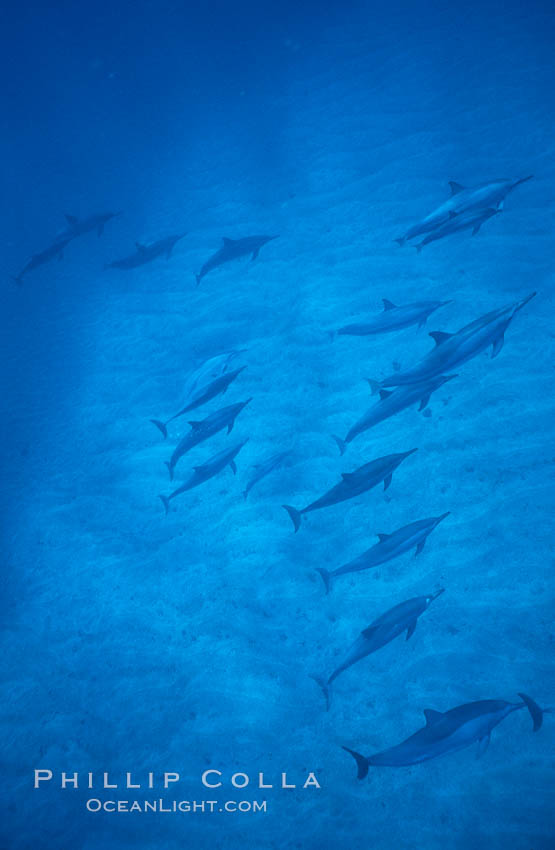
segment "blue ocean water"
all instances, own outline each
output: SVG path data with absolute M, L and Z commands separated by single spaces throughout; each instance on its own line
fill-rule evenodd
M 554 197 L 555 12 L 549 3 L 339 3 L 138 3 L 24 3 L 5 12 L 1 36 L 3 249 L 2 370 L 3 686 L 3 803 L 0 846 L 12 850 L 315 848 L 549 850 L 555 846 L 553 781 L 555 718 L 548 714 L 535 735 L 527 711 L 514 712 L 494 731 L 488 752 L 476 760 L 476 746 L 410 767 L 374 767 L 362 782 L 344 745 L 368 755 L 398 743 L 424 725 L 423 709 L 443 711 L 481 698 L 518 701 L 518 691 L 555 707 L 553 672 Z M 341 458 L 331 434 L 343 435 L 373 402 L 366 382 L 408 369 L 434 346 L 426 331 L 453 331 L 534 291 L 538 294 L 512 321 L 498 357 L 484 353 L 464 364 L 421 413 L 415 405 L 361 435 Z M 393 240 L 450 196 L 448 180 L 467 185 L 530 175 L 474 237 L 467 230 L 416 250 Z M 312 675 L 332 672 L 362 629 L 394 605 L 444 588 L 407 643 L 402 636 L 338 677 L 329 712 Z M 415 560 L 411 552 L 374 569 L 347 575 L 326 595 L 317 568 L 335 569 L 408 522 L 449 512 Z M 296 535 L 282 503 L 303 508 L 363 463 L 417 447 L 395 473 L 391 486 L 307 515 Z M 240 350 L 229 369 L 247 365 L 226 393 L 169 424 L 167 441 L 149 420 L 167 419 L 184 405 L 189 377 L 212 357 Z M 332 336 L 341 325 L 375 318 L 385 297 L 399 306 L 423 299 L 450 301 L 422 327 L 369 337 Z M 267 800 L 267 812 L 116 813 L 86 810 L 90 800 Z M 164 464 L 193 421 L 252 396 L 229 436 L 223 430 L 180 459 L 172 486 Z M 80 217 L 122 211 L 104 229 L 71 239 L 62 256 L 28 272 L 18 287 L 11 278 L 67 228 L 66 214 Z M 174 500 L 166 517 L 160 500 L 214 454 L 248 438 L 236 465 Z M 279 233 L 257 256 L 223 265 L 196 285 L 195 275 L 226 238 Z M 103 269 L 145 244 L 187 231 L 170 256 L 131 270 Z M 282 450 L 291 453 L 243 499 L 254 465 Z M 201 775 L 207 768 L 221 771 L 225 785 L 215 792 L 202 787 Z M 88 771 L 101 783 L 105 770 L 118 790 L 85 787 Z M 60 772 L 79 773 L 81 787 L 60 789 Z M 235 772 L 250 775 L 250 785 L 239 791 L 228 782 Z M 52 780 L 33 789 L 34 770 L 52 770 Z M 180 782 L 163 789 L 162 772 L 179 772 Z M 322 788 L 301 788 L 311 770 Z M 120 787 L 129 771 L 140 791 Z M 278 789 L 284 771 L 295 789 Z M 257 788 L 260 771 L 273 790 Z

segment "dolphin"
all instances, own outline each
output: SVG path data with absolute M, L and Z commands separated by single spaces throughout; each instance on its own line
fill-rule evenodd
M 459 183 L 450 180 L 451 197 L 421 221 L 410 228 L 405 235 L 395 240 L 401 247 L 408 240 L 422 234 L 428 233 L 448 221 L 452 213 L 459 214 L 467 210 L 479 208 L 501 208 L 506 197 L 517 186 L 532 179 L 532 175 L 517 180 L 505 179 L 491 181 L 472 188 L 466 188 Z
M 383 481 L 385 491 L 391 483 L 393 473 L 405 458 L 416 452 L 417 447 L 406 452 L 388 455 L 365 464 L 351 473 L 342 473 L 342 480 L 319 498 L 301 510 L 295 508 L 289 505 L 282 506 L 287 512 L 293 522 L 295 533 L 299 530 L 303 515 L 312 511 L 333 505 L 343 501 L 351 499 L 371 489 Z
M 167 425 L 175 419 L 213 399 L 220 394 L 224 394 L 230 385 L 247 366 L 243 366 L 230 372 L 224 372 L 216 377 L 210 379 L 206 382 L 194 387 L 187 399 L 185 406 L 178 412 L 172 416 L 165 422 L 154 419 L 150 420 L 162 433 L 165 439 L 167 436 Z
M 333 434 L 333 437 L 339 448 L 341 456 L 345 452 L 347 445 L 359 435 L 420 400 L 419 412 L 424 410 L 429 402 L 432 393 L 447 382 L 459 376 L 456 375 L 440 375 L 420 383 L 403 385 L 391 390 L 379 389 L 380 400 L 361 417 L 351 428 L 344 439 Z M 369 380 L 371 387 L 375 384 Z
M 380 616 L 363 631 L 348 652 L 345 658 L 327 679 L 323 676 L 312 676 L 322 689 L 326 700 L 326 706 L 329 711 L 331 701 L 331 686 L 333 682 L 340 674 L 363 658 L 375 652 L 393 640 L 400 634 L 406 630 L 406 641 L 410 639 L 415 630 L 419 616 L 425 612 L 431 603 L 444 592 L 443 588 L 433 594 L 410 599 L 395 606 Z
M 257 464 L 253 466 L 253 473 L 249 480 L 243 493 L 245 500 L 252 488 L 260 481 L 276 469 L 282 466 L 284 460 L 291 456 L 291 450 L 286 450 L 274 454 Z
M 248 255 L 252 255 L 252 260 L 256 259 L 261 248 L 270 241 L 278 238 L 278 236 L 260 235 L 256 235 L 237 239 L 231 239 L 223 237 L 223 244 L 221 248 L 205 262 L 200 271 L 196 276 L 197 285 L 200 284 L 201 280 L 210 272 L 225 263 Z
M 398 306 L 387 299 L 383 299 L 384 311 L 369 322 L 346 325 L 338 329 L 336 333 L 340 335 L 366 336 L 396 331 L 414 325 L 423 326 L 430 315 L 436 310 L 452 302 L 448 301 L 427 301 L 417 302 L 402 306 Z
M 415 245 L 417 252 L 420 253 L 423 247 L 431 242 L 439 240 L 451 234 L 465 230 L 472 229 L 472 235 L 476 235 L 479 231 L 481 227 L 488 219 L 501 213 L 501 209 L 491 208 L 474 208 L 464 211 L 459 214 L 454 214 L 444 223 L 440 225 L 432 231 L 419 243 Z
M 228 368 L 236 357 L 246 352 L 246 349 L 233 349 L 213 356 L 207 359 L 190 374 L 186 382 L 184 394 L 186 398 L 198 387 L 212 379 L 221 376 Z
M 523 308 L 537 293 L 533 292 L 521 301 L 490 312 L 465 326 L 455 333 L 433 332 L 429 334 L 434 340 L 436 345 L 416 366 L 403 372 L 394 373 L 380 382 L 372 382 L 373 392 L 384 387 L 396 386 L 426 381 L 456 368 L 479 354 L 492 345 L 492 359 L 499 354 L 503 346 L 504 334 L 515 314 Z
M 205 420 L 189 422 L 191 429 L 181 440 L 176 447 L 170 459 L 166 464 L 170 475 L 170 480 L 173 480 L 175 467 L 182 456 L 195 446 L 203 442 L 223 429 L 227 427 L 227 434 L 231 433 L 236 418 L 252 399 L 250 398 L 245 401 L 225 407 L 211 414 Z
M 354 559 L 333 571 L 329 571 L 323 568 L 317 568 L 317 572 L 321 575 L 327 594 L 331 591 L 332 585 L 339 576 L 361 571 L 376 567 L 398 557 L 415 547 L 415 557 L 422 552 L 429 534 L 451 513 L 449 511 L 437 517 L 432 517 L 413 522 L 389 534 L 378 534 L 379 542 Z
M 503 700 L 481 700 L 460 705 L 444 713 L 429 709 L 424 710 L 426 725 L 403 742 L 366 758 L 348 747 L 342 747 L 354 757 L 358 768 L 358 779 L 366 777 L 370 765 L 399 767 L 417 764 L 435 758 L 444 754 L 458 751 L 478 742 L 478 755 L 482 755 L 488 747 L 492 730 L 511 713 L 527 707 L 533 720 L 533 732 L 541 727 L 544 713 L 551 712 L 553 709 L 541 709 L 537 703 L 524 693 L 519 693 L 522 703 L 510 703 Z
M 132 269 L 149 263 L 163 255 L 169 260 L 176 243 L 186 236 L 185 232 L 178 235 L 173 235 L 169 237 L 159 240 L 148 245 L 136 242 L 136 252 L 122 259 L 114 261 L 105 265 L 105 269 L 115 268 L 118 269 Z
M 208 459 L 204 464 L 193 467 L 193 472 L 183 485 L 167 496 L 160 494 L 159 497 L 163 503 L 166 515 L 169 511 L 170 501 L 182 493 L 193 488 L 198 486 L 216 475 L 226 467 L 230 466 L 234 474 L 236 474 L 236 465 L 234 459 L 248 440 L 248 438 L 220 452 Z
M 42 251 L 32 256 L 21 271 L 17 276 L 13 276 L 13 280 L 19 285 L 23 285 L 23 280 L 25 275 L 39 267 L 56 258 L 60 261 L 63 258 L 65 249 L 74 236 L 68 236 L 55 240 L 52 244 Z
M 113 218 L 122 214 L 121 211 L 114 213 L 111 212 L 107 213 L 96 214 L 80 219 L 75 216 L 67 214 L 65 216 L 68 224 L 68 228 L 64 233 L 69 236 L 74 237 L 82 235 L 96 230 L 98 236 L 102 235 L 107 222 Z

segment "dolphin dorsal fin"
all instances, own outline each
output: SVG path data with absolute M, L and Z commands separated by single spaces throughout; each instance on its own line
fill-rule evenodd
M 379 395 L 381 400 L 387 399 L 392 393 L 394 391 L 390 390 L 383 389 L 379 391 Z
M 144 253 L 147 249 L 147 248 L 144 244 L 137 242 L 135 244 L 137 249 L 140 253 Z
M 391 536 L 390 534 L 382 533 L 378 533 L 377 536 L 379 540 L 380 543 L 385 541 L 386 540 Z
M 465 187 L 459 183 L 458 183 L 454 181 L 449 181 L 449 185 L 451 190 L 452 196 L 453 196 L 459 193 L 465 189 Z
M 222 241 L 224 245 L 224 247 L 226 247 L 232 244 L 235 240 L 226 237 L 222 237 Z
M 373 625 L 371 625 L 362 631 L 361 634 L 365 639 L 370 639 L 373 635 L 375 633 L 377 626 Z
M 199 428 L 202 424 L 202 422 L 197 420 L 193 420 L 188 423 L 193 429 L 195 429 Z
M 74 225 L 78 223 L 78 219 L 77 217 L 73 215 L 65 214 L 66 219 L 70 225 Z
M 442 717 L 442 713 L 432 709 L 425 709 L 424 713 L 426 720 L 426 725 L 428 726 L 432 725 L 436 722 Z
M 382 299 L 384 307 L 384 311 L 391 310 L 389 309 L 394 309 L 396 306 L 393 302 L 387 299 Z
M 454 335 L 446 332 L 437 331 L 439 332 L 432 332 L 428 335 L 435 341 L 436 345 L 440 345 Z
M 347 482 L 355 475 L 355 473 L 349 472 L 343 472 L 345 473 L 341 473 L 341 476 L 344 481 Z

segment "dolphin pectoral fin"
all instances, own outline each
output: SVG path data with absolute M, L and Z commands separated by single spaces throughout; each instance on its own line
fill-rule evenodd
M 234 475 L 238 474 L 237 473 L 237 468 L 234 460 L 231 460 L 229 464 L 230 467 Z
M 430 393 L 422 398 L 418 409 L 420 411 L 424 410 L 427 406 L 429 402 L 431 395 Z
M 252 254 L 251 261 L 252 261 L 256 260 L 259 254 L 260 248 L 261 247 L 259 247 L 255 249 Z
M 347 446 L 347 445 L 346 441 L 336 435 L 332 435 L 333 440 L 335 441 L 338 447 L 341 456 L 345 453 Z
M 323 692 L 326 702 L 326 710 L 329 711 L 331 703 L 331 685 L 326 681 L 325 677 L 313 675 L 309 678 L 311 678 L 319 685 Z
M 394 303 L 387 299 L 382 299 L 384 307 L 384 311 L 390 310 L 395 308 L 396 306 Z
M 379 391 L 380 400 L 384 400 L 388 398 L 393 392 L 393 390 L 381 389 Z
M 413 635 L 417 625 L 417 618 L 415 618 L 415 619 L 410 625 L 407 630 L 406 639 L 406 641 L 408 641 L 412 635 Z
M 232 245 L 234 241 L 234 240 L 231 239 L 226 237 L 222 237 L 222 240 L 224 247 L 228 247 Z
M 424 541 L 419 542 L 416 548 L 415 554 L 415 558 L 416 557 L 421 554 L 425 545 L 426 541 L 427 540 L 422 540 Z
M 488 748 L 490 741 L 490 733 L 479 740 L 478 745 L 478 749 L 476 755 L 476 759 L 480 759 L 484 755 Z
M 378 538 L 380 543 L 381 543 L 385 541 L 391 536 L 390 534 L 382 533 L 378 533 L 377 536 Z
M 137 251 L 140 253 L 144 253 L 147 249 L 145 245 L 137 242 L 135 243 Z
M 433 725 L 435 723 L 443 716 L 442 713 L 435 710 L 429 709 L 425 709 L 424 712 L 425 717 L 427 726 Z
M 459 193 L 465 189 L 465 187 L 458 183 L 454 181 L 449 181 L 449 185 L 451 190 L 452 197 L 453 196 Z
M 384 493 L 388 489 L 391 484 L 392 480 L 392 474 L 390 474 L 384 478 Z
M 292 522 L 293 522 L 295 534 L 299 530 L 301 523 L 302 516 L 300 511 L 291 506 L 287 505 L 281 506 L 286 510 L 289 515 Z
M 368 773 L 369 763 L 369 759 L 356 752 L 344 746 L 342 748 L 346 751 L 352 755 L 356 762 L 358 770 L 357 777 L 358 779 L 362 779 L 366 777 Z
M 499 354 L 503 347 L 504 341 L 504 336 L 502 333 L 501 336 L 496 339 L 493 344 L 492 349 L 492 353 L 491 357 L 493 359 Z
M 324 583 L 325 588 L 326 592 L 326 596 L 330 592 L 332 583 L 332 576 L 330 572 L 324 568 L 316 568 L 316 570 L 320 575 Z

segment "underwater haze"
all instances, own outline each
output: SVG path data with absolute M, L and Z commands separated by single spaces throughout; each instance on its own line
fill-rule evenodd
M 3 208 L 1 397 L 3 577 L 2 584 L 2 850 L 352 850 L 552 850 L 555 846 L 555 716 L 537 714 L 555 707 L 553 548 L 555 436 L 555 8 L 546 0 L 469 3 L 349 0 L 191 3 L 176 0 L 23 3 L 2 13 L 0 152 Z M 375 549 L 360 568 L 321 580 L 343 566 L 410 523 L 440 517 L 441 523 L 387 560 Z M 219 801 L 216 812 L 92 811 L 93 800 Z M 373 759 L 428 725 L 421 750 Z M 402 620 L 397 605 L 421 597 L 432 602 L 424 613 Z M 219 811 L 225 801 L 267 801 L 266 811 Z M 327 681 L 357 643 L 363 655 L 334 679 L 326 706 Z M 209 790 L 200 780 L 205 770 L 221 771 L 223 787 Z M 426 316 L 396 307 L 442 301 Z M 62 772 L 79 774 L 79 787 L 60 788 Z M 365 779 L 344 746 L 368 759 Z M 249 786 L 237 789 L 229 780 L 237 772 L 250 776 Z M 382 458 L 415 450 L 394 468 Z M 180 781 L 163 788 L 163 772 L 179 773 Z M 36 770 L 53 772 L 34 789 Z M 118 790 L 101 788 L 104 772 Z M 125 789 L 127 772 L 140 790 Z

